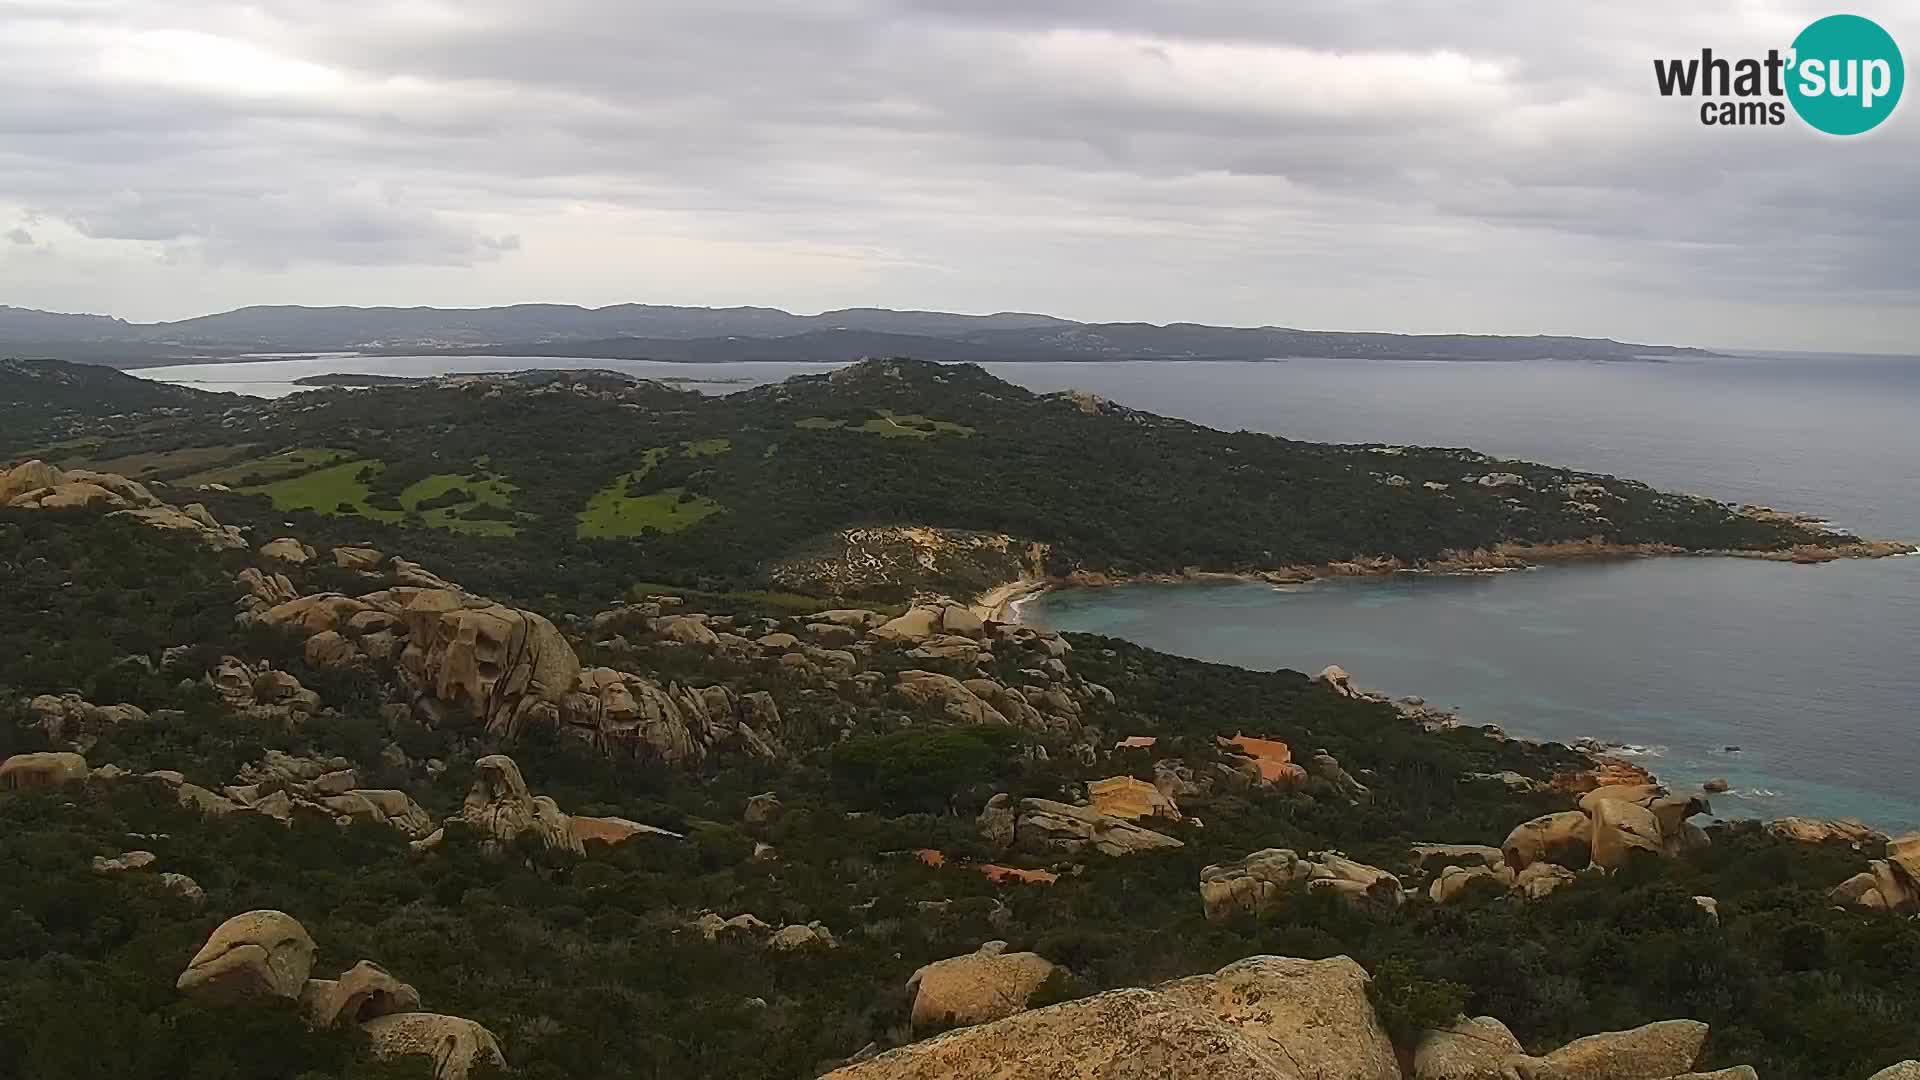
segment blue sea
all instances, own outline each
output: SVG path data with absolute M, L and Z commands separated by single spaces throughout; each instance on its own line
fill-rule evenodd
M 1257 668 L 1345 666 L 1364 687 L 1459 707 L 1465 717 L 1522 735 L 1563 740 L 1588 736 L 1637 747 L 1644 763 L 1675 787 L 1724 777 L 1735 790 L 1712 800 L 1721 817 L 1858 816 L 1887 829 L 1920 828 L 1920 557 L 1806 566 L 1727 559 L 1656 559 L 1551 567 L 1505 574 L 1328 581 L 1284 588 L 1253 584 L 1147 585 L 1053 593 L 1023 605 L 1023 618 L 1061 628 L 1119 635 L 1165 651 Z M 1619 475 L 1674 489 L 1817 514 L 1863 536 L 1920 540 L 1920 358 L 1776 353 L 1658 363 L 1469 363 L 1296 360 L 1255 363 L 1060 363 L 992 365 L 996 374 L 1039 391 L 1082 387 L 1132 406 L 1228 430 L 1262 431 L 1300 440 L 1453 446 Z M 545 367 L 611 367 L 652 376 L 770 381 L 824 365 L 639 363 L 522 358 L 336 357 L 153 369 L 136 374 L 269 397 L 292 391 L 291 379 L 328 370 L 405 374 Z M 709 383 L 696 388 L 730 393 L 739 383 Z

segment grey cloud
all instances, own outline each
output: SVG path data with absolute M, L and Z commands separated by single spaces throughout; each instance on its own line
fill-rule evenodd
M 23 246 L 32 246 L 35 242 L 33 235 L 26 229 L 22 227 L 16 227 L 5 234 L 6 239 L 13 244 Z
M 1506 323 L 1457 329 L 1534 329 L 1591 289 L 1619 293 L 1594 316 L 1717 334 L 1685 301 L 1743 296 L 1793 266 L 1795 296 L 1828 309 L 1836 332 L 1859 324 L 1858 308 L 1920 285 L 1920 269 L 1898 254 L 1920 245 L 1920 222 L 1909 208 L 1919 121 L 1903 114 L 1871 137 L 1835 144 L 1799 128 L 1716 132 L 1653 92 L 1650 59 L 1699 49 L 1760 50 L 1826 10 L 1810 0 L 1582 5 L 1460 0 L 1291 4 L 1260 0 L 832 0 L 803 6 L 767 0 L 476 0 L 456 6 L 265 0 L 247 17 L 214 0 L 10 5 L 0 20 L 0 88 L 0 203 L 43 213 L 90 238 L 154 244 L 183 268 L 197 261 L 299 272 L 304 264 L 510 268 L 544 249 L 552 220 L 582 206 L 669 217 L 686 236 L 733 244 L 859 251 L 915 269 L 892 279 L 925 291 L 897 302 L 1032 308 L 1043 297 L 1066 314 L 1441 328 L 1476 282 L 1505 289 Z M 212 52 L 201 70 L 167 68 L 168 49 L 203 47 L 210 38 L 258 51 Z M 1369 279 L 1395 282 L 1396 303 L 1378 306 L 1363 290 Z M 1646 335 L 1633 324 L 1563 328 Z M 734 293 L 711 303 L 775 300 Z M 533 275 L 523 298 L 546 299 Z

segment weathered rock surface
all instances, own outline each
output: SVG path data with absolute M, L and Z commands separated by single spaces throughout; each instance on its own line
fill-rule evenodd
M 1874 1074 L 1867 1080 L 1920 1080 L 1920 1061 L 1912 1060 L 1907 1060 L 1888 1067 Z
M 421 1005 L 420 996 L 413 987 L 399 980 L 374 962 L 362 960 L 335 980 L 308 980 L 300 1003 L 309 1023 L 318 1028 L 325 1029 L 345 1024 L 358 1024 L 381 1016 L 418 1011 Z
M 1033 952 L 1006 952 L 1006 942 L 994 941 L 984 944 L 977 952 L 937 961 L 918 969 L 908 981 L 908 992 L 913 995 L 912 1024 L 920 1030 L 978 1024 L 1000 1019 L 1025 1009 L 1031 998 L 1060 968 Z
M 305 989 L 317 947 L 299 922 L 281 911 L 257 910 L 232 917 L 215 930 L 176 981 L 177 990 L 209 1000 L 230 1001 L 274 997 L 299 1001 Z
M 1463 1018 L 1448 1028 L 1423 1032 L 1413 1053 L 1411 1080 L 1509 1080 L 1512 1074 L 1504 1070 L 1509 1058 L 1526 1055 L 1523 1046 L 1505 1025 L 1495 1017 Z
M 557 702 L 573 688 L 582 668 L 576 654 L 552 623 L 540 615 L 462 596 L 437 596 L 426 590 L 400 600 L 401 615 L 410 633 L 398 660 L 399 671 L 411 689 L 424 696 L 430 712 L 463 714 L 483 722 L 490 733 L 511 736 L 537 716 L 551 726 L 558 722 Z
M 334 547 L 331 552 L 337 568 L 358 571 L 374 571 L 384 559 L 383 553 L 372 547 L 353 545 Z
M 1866 870 L 1835 887 L 1829 895 L 1833 901 L 1844 906 L 1865 911 L 1887 911 L 1904 914 L 1920 911 L 1920 832 L 1887 841 L 1884 859 L 1870 860 Z
M 1289 1063 L 1277 1059 L 1222 1020 L 1146 989 L 1126 989 L 1023 1013 L 991 1024 L 965 1028 L 909 1045 L 827 1074 L 824 1080 L 1209 1080 L 1223 1076 L 1241 1080 L 1312 1080 Z
M 1174 800 L 1160 791 L 1156 786 L 1129 776 L 1118 776 L 1087 783 L 1088 803 L 1099 813 L 1132 821 L 1138 821 L 1145 818 L 1161 818 L 1172 821 L 1182 821 L 1182 815 Z
M 646 835 L 674 839 L 685 839 L 682 835 L 671 831 L 617 817 L 593 817 L 569 815 L 568 820 L 572 840 L 583 844 L 588 841 L 610 844 L 620 844 L 636 836 Z
M 908 706 L 936 708 L 946 720 L 961 724 L 1008 724 L 1009 719 L 956 679 L 941 673 L 919 670 L 899 672 L 895 693 Z
M 790 924 L 772 933 L 767 942 L 767 947 L 779 951 L 791 951 L 816 948 L 838 948 L 838 943 L 829 928 L 817 921 L 806 924 Z
M 1309 778 L 1306 769 L 1293 762 L 1291 748 L 1285 742 L 1237 735 L 1217 738 L 1218 745 L 1244 755 L 1254 768 L 1254 775 L 1261 784 L 1290 790 L 1304 785 Z
M 1311 871 L 1310 866 L 1290 849 L 1262 849 L 1230 863 L 1207 865 L 1201 872 L 1199 888 L 1205 915 L 1210 921 L 1224 921 L 1238 911 L 1262 918 L 1273 913 L 1290 887 L 1306 880 Z
M 74 742 L 79 749 L 86 750 L 93 738 L 106 731 L 124 724 L 146 722 L 149 718 L 146 711 L 130 704 L 108 705 L 94 705 L 75 692 L 60 695 L 44 694 L 30 698 L 27 709 L 29 719 L 55 742 Z
M 1478 883 L 1488 883 L 1481 888 L 1489 887 L 1504 891 L 1510 889 L 1518 877 L 1511 868 L 1503 866 L 1497 868 L 1484 865 L 1466 867 L 1451 865 L 1444 868 L 1429 885 L 1429 896 L 1437 903 L 1451 903 L 1471 894 Z
M 1014 845 L 1019 811 L 1008 793 L 997 793 L 990 797 L 977 819 L 977 824 L 982 840 L 992 847 L 1004 850 Z
M 1768 822 L 1767 831 L 1774 836 L 1795 842 L 1815 844 L 1834 842 L 1862 846 L 1880 843 L 1887 840 L 1886 836 L 1865 823 L 1855 819 L 1822 820 L 1802 817 L 1784 817 Z
M 1500 848 L 1484 845 L 1448 844 L 1418 844 L 1410 848 L 1409 859 L 1415 868 L 1424 869 L 1446 865 L 1499 867 L 1505 865 L 1505 854 Z
M 316 552 L 312 547 L 293 537 L 282 537 L 262 545 L 257 551 L 262 558 L 298 565 L 309 564 L 316 556 Z
M 1654 1080 L 1675 1077 L 1691 1071 L 1701 1055 L 1708 1033 L 1708 1025 L 1692 1020 L 1668 1020 L 1625 1031 L 1598 1034 L 1578 1039 L 1540 1058 L 1515 1058 L 1511 1063 L 1519 1080 Z
M 143 850 L 127 851 L 116 857 L 95 856 L 92 860 L 92 868 L 95 873 L 111 874 L 143 869 L 157 863 L 157 857 L 152 852 Z
M 50 789 L 87 778 L 91 771 L 85 759 L 81 754 L 66 752 L 39 752 L 13 755 L 0 762 L 0 790 L 25 791 Z
M 523 835 L 533 834 L 545 848 L 583 853 L 581 841 L 577 839 L 567 818 L 551 799 L 531 795 L 518 766 L 512 759 L 503 755 L 490 755 L 475 762 L 476 780 L 463 805 L 461 819 L 482 833 L 491 849 L 498 851 L 511 846 Z
M 1531 865 L 1516 875 L 1513 887 L 1514 893 L 1529 901 L 1543 899 L 1559 889 L 1576 881 L 1576 876 L 1572 871 L 1553 863 L 1542 862 Z
M 474 1067 L 483 1062 L 504 1068 L 505 1060 L 495 1036 L 485 1027 L 469 1019 L 422 1012 L 408 1012 L 378 1017 L 360 1025 L 368 1038 L 370 1052 L 379 1060 L 407 1056 L 429 1056 L 434 1062 L 434 1080 L 465 1080 Z
M 1263 849 L 1230 863 L 1209 865 L 1201 871 L 1199 888 L 1204 912 L 1211 921 L 1224 921 L 1240 911 L 1260 919 L 1276 912 L 1287 892 L 1297 885 L 1309 891 L 1329 891 L 1354 907 L 1376 909 L 1397 907 L 1404 897 L 1400 880 L 1389 872 L 1351 860 L 1335 852 L 1314 852 L 1303 858 L 1288 849 Z
M 782 755 L 782 724 L 778 707 L 767 692 L 738 694 L 726 687 L 693 688 L 661 685 L 636 675 L 598 666 L 580 671 L 570 692 L 559 702 L 558 717 L 562 733 L 583 739 L 612 757 L 660 760 L 673 765 L 694 765 L 717 753 L 732 752 L 759 758 L 773 758 Z
M 1354 803 L 1370 801 L 1372 792 L 1354 777 L 1330 754 L 1324 750 L 1316 750 L 1309 760 L 1308 770 L 1309 778 L 1339 797 Z
M 1591 860 L 1592 826 L 1587 816 L 1579 811 L 1568 811 L 1540 816 L 1517 826 L 1504 841 L 1502 848 L 1507 864 L 1516 871 L 1521 871 L 1538 862 L 1547 862 L 1573 869 L 1583 869 Z
M 1655 857 L 1663 853 L 1662 831 L 1655 815 L 1645 807 L 1622 799 L 1607 799 L 1595 803 L 1591 818 L 1591 852 L 1593 863 L 1607 869 L 1618 869 L 1626 865 L 1633 852 L 1644 852 Z
M 1152 850 L 1183 847 L 1182 841 L 1138 826 L 1126 820 L 1102 814 L 1090 808 L 1036 798 L 1021 799 L 1015 827 L 1015 842 L 1022 847 L 1039 851 L 1057 851 L 1074 854 L 1089 850 L 1116 857 Z
M 247 541 L 239 529 L 219 524 L 201 504 L 191 504 L 183 509 L 161 502 L 145 485 L 118 474 L 79 470 L 64 470 L 35 459 L 0 473 L 0 504 L 23 509 L 56 509 L 95 506 L 115 508 L 109 516 L 130 518 L 152 527 L 197 534 L 199 541 L 216 550 L 230 550 L 247 547 Z
M 1255 956 L 1208 975 L 1179 980 L 1153 989 L 1116 990 L 951 1032 L 830 1073 L 831 1080 L 1169 1080 L 1400 1080 L 1394 1053 L 1365 996 L 1366 973 L 1345 956 L 1318 962 Z

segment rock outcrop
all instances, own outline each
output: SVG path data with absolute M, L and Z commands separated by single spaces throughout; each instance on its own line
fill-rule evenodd
M 1537 865 L 1549 864 L 1575 871 L 1591 866 L 1610 871 L 1619 869 L 1636 856 L 1674 857 L 1708 844 L 1708 834 L 1686 819 L 1711 810 L 1706 798 L 1697 795 L 1675 796 L 1638 773 L 1627 782 L 1586 789 L 1579 802 L 1580 809 L 1544 815 L 1517 825 L 1503 842 L 1502 851 L 1507 868 L 1521 875 Z M 1549 878 L 1533 877 L 1534 884 L 1559 879 L 1557 874 Z
M 766 943 L 768 948 L 778 951 L 793 951 L 809 949 L 832 949 L 838 947 L 838 942 L 828 927 L 817 921 L 804 924 L 789 924 L 772 933 Z
M 1230 863 L 1209 865 L 1201 871 L 1199 889 L 1204 913 L 1210 921 L 1224 921 L 1241 912 L 1261 919 L 1277 912 L 1290 890 L 1327 891 L 1355 908 L 1382 910 L 1399 906 L 1405 893 L 1398 878 L 1389 872 L 1351 860 L 1336 852 L 1314 852 L 1303 858 L 1288 849 L 1263 849 Z
M 1884 858 L 1870 860 L 1867 869 L 1835 887 L 1830 895 L 1835 902 L 1853 909 L 1867 911 L 1887 911 L 1902 914 L 1920 913 L 1920 833 L 1913 833 L 1886 842 Z
M 215 930 L 176 981 L 177 990 L 206 1000 L 234 1001 L 273 997 L 297 1001 L 304 993 L 317 946 L 299 922 L 281 911 L 257 910 L 232 917 Z
M 13 755 L 0 762 L 0 790 L 27 791 L 55 788 L 86 778 L 91 771 L 83 755 L 67 752 L 39 752 Z
M 143 850 L 127 851 L 116 857 L 94 856 L 91 864 L 94 872 L 101 874 L 114 874 L 147 868 L 157 862 L 157 857 L 152 852 Z
M 376 1059 L 421 1055 L 432 1059 L 435 1080 L 464 1080 L 476 1064 L 506 1065 L 497 1040 L 486 1028 L 468 1019 L 420 1012 L 420 994 L 377 964 L 363 960 L 333 980 L 309 979 L 317 946 L 299 921 L 281 911 L 257 910 L 232 917 L 215 930 L 176 981 L 178 991 L 208 1003 L 239 1004 L 277 998 L 297 1002 L 308 1025 L 320 1029 L 358 1025 Z
M 27 704 L 28 718 L 55 743 L 73 743 L 83 754 L 98 735 L 125 724 L 146 722 L 149 718 L 145 710 L 131 704 L 93 705 L 75 692 L 58 695 L 46 694 L 33 697 Z
M 581 739 L 614 758 L 658 760 L 673 765 L 695 765 L 716 754 L 730 753 L 771 760 L 784 754 L 782 717 L 771 695 L 763 691 L 740 694 L 722 685 L 701 689 L 660 685 L 643 677 L 603 667 L 581 669 L 570 691 L 559 700 L 557 714 L 562 734 Z
M 1393 1049 L 1366 999 L 1367 974 L 1345 956 L 1319 962 L 1254 956 L 1208 975 L 1179 980 L 1151 989 L 1116 990 L 944 1034 L 829 1073 L 830 1080 L 944 1080 L 960 1078 L 1007 1080 L 1101 1080 L 1133 1076 L 1170 1080 L 1233 1077 L 1237 1080 L 1400 1080 Z
M 989 941 L 976 952 L 934 962 L 916 970 L 906 986 L 913 998 L 912 1021 L 914 1028 L 924 1031 L 991 1022 L 1021 1011 L 1040 988 L 1061 969 L 1048 960 L 1032 952 L 1008 952 L 1004 941 Z
M 1183 841 L 1140 827 L 1127 820 L 1102 814 L 1093 809 L 1044 799 L 1028 798 L 1020 801 L 1014 832 L 1015 844 L 1028 850 L 1074 854 L 1090 851 L 1117 857 L 1158 849 L 1183 847 Z
M 488 755 L 475 762 L 476 777 L 457 819 L 481 832 L 485 849 L 497 853 L 509 849 L 525 836 L 532 836 L 545 849 L 583 854 L 588 841 L 615 845 L 642 835 L 682 840 L 682 835 L 619 817 L 568 816 L 551 797 L 532 795 L 516 762 L 504 755 Z M 429 850 L 437 843 L 428 835 L 415 850 Z
M 18 509 L 53 510 L 92 507 L 109 508 L 111 517 L 131 519 L 151 527 L 194 534 L 199 541 L 215 551 L 245 548 L 248 542 L 239 528 L 221 525 L 201 504 L 193 503 L 182 509 L 163 502 L 145 485 L 118 474 L 81 470 L 64 470 L 35 459 L 0 472 L 0 505 Z
M 373 572 L 384 560 L 384 555 L 378 550 L 367 546 L 350 545 L 334 547 L 331 551 L 336 567 L 340 569 L 365 572 Z
M 1132 821 L 1148 818 L 1160 818 L 1176 822 L 1182 820 L 1182 815 L 1175 801 L 1152 784 L 1127 776 L 1116 776 L 1102 780 L 1090 781 L 1087 785 L 1088 802 L 1095 811 L 1110 816 Z
M 473 1068 L 482 1062 L 504 1068 L 505 1060 L 496 1037 L 485 1027 L 469 1019 L 422 1012 L 407 1012 L 378 1017 L 360 1025 L 367 1037 L 369 1050 L 378 1059 L 414 1056 L 431 1057 L 434 1067 L 433 1080 L 466 1080 Z
M 1308 777 L 1306 769 L 1293 762 L 1291 748 L 1285 742 L 1237 735 L 1232 737 L 1220 737 L 1216 740 L 1220 746 L 1244 756 L 1253 767 L 1255 779 L 1262 785 L 1288 790 L 1296 789 L 1306 784 Z
M 568 640 L 545 617 L 474 596 L 440 582 L 440 587 L 405 584 L 355 597 L 329 592 L 296 597 L 250 616 L 263 624 L 293 628 L 307 636 L 306 659 L 317 666 L 349 666 L 367 658 L 393 660 L 413 711 L 434 727 L 469 723 L 497 737 L 514 738 L 533 728 L 545 728 L 589 742 L 606 754 L 692 766 L 719 752 L 773 759 L 784 754 L 780 713 L 771 696 L 763 692 L 741 694 L 723 686 L 697 688 L 658 684 L 641 676 L 604 667 L 584 667 Z M 394 581 L 441 580 L 396 557 L 390 564 Z M 713 637 L 700 616 L 677 616 Z M 636 614 L 649 625 L 669 621 Z
M 1542 1057 L 1519 1057 L 1507 1062 L 1519 1080 L 1658 1080 L 1677 1077 L 1692 1071 L 1703 1051 L 1709 1031 L 1707 1024 L 1691 1020 L 1668 1020 L 1625 1031 L 1603 1033 L 1580 1038 Z
M 1512 1058 L 1526 1056 L 1522 1044 L 1501 1021 L 1491 1016 L 1461 1019 L 1447 1028 L 1427 1031 L 1420 1036 L 1413 1053 L 1411 1080 L 1508 1080 L 1505 1065 Z
M 498 851 L 511 847 L 523 835 L 531 834 L 546 848 L 583 853 L 583 845 L 575 836 L 567 817 L 550 798 L 532 796 L 519 768 L 512 759 L 503 755 L 491 755 L 475 761 L 476 780 L 463 805 L 460 819 L 483 834 L 490 849 Z
M 312 547 L 293 537 L 282 537 L 262 545 L 257 551 L 262 558 L 298 565 L 304 565 L 314 560 L 316 553 Z
M 1592 847 L 1592 824 L 1586 815 L 1578 811 L 1567 811 L 1537 817 L 1517 826 L 1501 845 L 1508 866 L 1519 872 L 1539 862 L 1545 862 L 1573 869 L 1583 868 L 1590 863 Z
M 1858 819 L 1825 820 L 1800 817 L 1784 817 L 1768 822 L 1767 831 L 1775 837 L 1795 842 L 1812 844 L 1844 843 L 1857 848 L 1885 842 L 1889 838 Z
M 421 1003 L 420 995 L 412 986 L 400 981 L 377 964 L 363 960 L 334 980 L 308 979 L 300 1003 L 309 1023 L 316 1028 L 327 1029 L 345 1024 L 356 1025 L 381 1016 L 418 1011 Z

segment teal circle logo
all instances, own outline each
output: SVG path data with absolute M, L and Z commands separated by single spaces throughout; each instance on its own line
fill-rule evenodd
M 1787 89 L 1791 104 L 1800 117 L 1815 129 L 1831 135 L 1857 135 L 1878 126 L 1895 110 L 1904 86 L 1904 63 L 1899 49 L 1890 34 L 1874 21 L 1857 15 L 1844 14 L 1825 17 L 1809 25 L 1794 39 L 1792 68 Z

